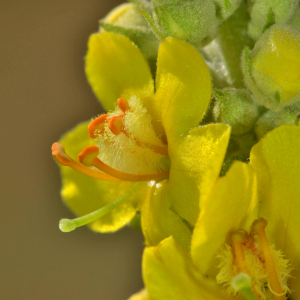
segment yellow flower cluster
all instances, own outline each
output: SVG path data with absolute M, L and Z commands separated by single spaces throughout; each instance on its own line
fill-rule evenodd
M 83 122 L 66 134 L 52 147 L 53 155 L 61 165 L 63 187 L 61 193 L 64 202 L 79 217 L 73 220 L 63 219 L 60 223 L 61 230 L 67 232 L 86 224 L 93 230 L 99 232 L 113 232 L 141 217 L 140 222 L 146 245 L 143 257 L 143 276 L 146 289 L 129 298 L 133 300 L 163 300 L 235 299 L 238 292 L 248 299 L 300 299 L 300 128 L 295 125 L 283 125 L 267 133 L 252 147 L 248 161 L 234 161 L 230 167 L 226 165 L 232 144 L 230 139 L 231 129 L 228 124 L 204 122 L 211 99 L 211 76 L 206 63 L 198 51 L 187 42 L 171 37 L 164 39 L 158 49 L 156 77 L 154 81 L 149 65 L 138 48 L 125 36 L 109 32 L 92 34 L 89 40 L 86 61 L 86 75 L 94 92 L 107 112 L 90 121 Z M 300 52 L 299 32 L 280 25 L 275 25 L 264 33 L 251 54 L 243 53 L 243 69 L 247 84 L 255 96 L 258 89 L 270 94 L 279 93 L 280 100 L 270 103 L 270 108 L 281 109 L 292 96 L 295 102 L 299 94 L 299 57 L 295 58 Z M 230 92 L 239 102 L 239 94 L 232 88 Z M 247 106 L 252 105 L 252 96 L 247 94 Z M 293 53 L 286 66 L 284 59 Z M 236 107 L 229 96 L 227 102 Z M 261 113 L 255 105 L 255 114 Z M 263 97 L 262 104 L 269 100 Z M 243 117 L 248 112 L 244 108 Z M 78 155 L 79 162 L 73 159 Z M 216 96 L 223 93 L 215 91 Z

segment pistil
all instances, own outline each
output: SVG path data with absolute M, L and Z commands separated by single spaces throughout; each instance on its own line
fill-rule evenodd
M 103 207 L 95 211 L 81 217 L 73 219 L 61 219 L 59 223 L 59 227 L 61 231 L 65 232 L 69 232 L 74 230 L 77 228 L 92 222 L 98 219 L 107 214 L 119 206 L 127 200 L 137 191 L 141 184 L 137 183 L 135 185 L 121 196 L 114 201 Z

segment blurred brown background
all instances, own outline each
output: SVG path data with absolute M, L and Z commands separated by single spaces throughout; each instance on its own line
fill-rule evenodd
M 59 170 L 51 156 L 51 144 L 59 139 L 60 135 L 81 121 L 86 120 L 100 112 L 100 106 L 87 83 L 84 74 L 84 56 L 89 35 L 98 30 L 98 21 L 121 0 L 0 0 L 0 55 L 1 147 L 0 266 L 0 300 L 34 299 L 113 300 L 126 299 L 133 293 L 142 287 L 140 265 L 143 243 L 141 232 L 126 228 L 115 234 L 103 235 L 93 233 L 84 228 L 78 229 L 71 233 L 61 233 L 58 228 L 58 220 L 63 217 L 72 218 L 71 214 L 60 200 L 60 179 Z

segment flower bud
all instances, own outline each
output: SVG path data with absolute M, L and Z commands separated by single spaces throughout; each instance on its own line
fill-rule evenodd
M 143 16 L 139 11 L 140 8 L 134 4 L 130 3 L 126 3 L 120 5 L 111 11 L 100 23 L 102 28 L 106 31 L 113 32 L 119 34 L 125 35 L 135 43 L 148 61 L 155 61 L 156 59 L 159 44 L 158 40 L 149 27 L 147 22 Z
M 251 20 L 249 24 L 248 30 L 249 34 L 252 38 L 256 40 L 260 36 L 267 21 L 267 16 L 271 7 L 275 15 L 276 23 L 281 23 L 279 24 L 285 23 L 292 17 L 298 4 L 298 0 L 255 0 L 251 8 L 250 14 L 251 16 Z
M 162 33 L 167 36 L 172 36 L 186 41 L 197 47 L 205 44 L 213 38 L 221 21 L 216 15 L 216 7 L 213 1 L 209 0 L 152 0 L 154 10 L 153 17 L 156 24 Z
M 287 24 L 293 27 L 299 31 L 300 31 L 300 6 L 299 4 L 295 11 L 292 17 Z
M 221 16 L 222 19 L 224 20 L 231 16 L 236 9 L 237 9 L 241 2 L 241 0 L 214 0 L 215 3 L 218 11 Z
M 298 125 L 300 117 L 300 105 L 299 103 L 286 107 L 278 112 L 269 111 L 267 112 L 259 118 L 255 126 L 255 131 L 257 135 L 258 138 L 260 139 L 268 132 L 274 129 L 279 126 L 286 124 L 287 125 Z
M 227 124 L 231 126 L 232 135 L 242 135 L 250 131 L 253 127 L 259 115 L 259 109 L 251 94 L 245 89 L 238 89 L 228 88 L 221 91 L 214 90 L 214 96 L 217 100 L 214 105 L 213 110 L 213 115 L 215 122 L 219 122 Z
M 300 33 L 292 27 L 285 25 L 273 25 L 261 36 L 255 45 L 254 49 L 250 52 L 247 47 L 242 55 L 242 68 L 245 84 L 254 95 L 257 102 L 274 111 L 279 111 L 284 107 L 300 101 Z

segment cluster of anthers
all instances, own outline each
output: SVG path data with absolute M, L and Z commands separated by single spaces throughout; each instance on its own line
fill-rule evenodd
M 222 268 L 217 276 L 218 283 L 224 284 L 229 292 L 236 295 L 236 292 L 231 285 L 232 279 L 240 273 L 244 273 L 250 276 L 252 283 L 252 291 L 257 299 L 271 299 L 286 300 L 286 294 L 291 293 L 287 284 L 292 269 L 288 260 L 283 258 L 283 254 L 279 250 L 275 250 L 274 246 L 270 246 L 266 234 L 265 229 L 267 222 L 265 219 L 261 218 L 254 221 L 250 230 L 250 234 L 243 230 L 239 230 L 231 233 L 232 247 L 226 244 L 219 256 L 221 263 L 218 267 Z
M 78 155 L 78 162 L 71 158 L 60 143 L 54 143 L 52 147 L 52 154 L 58 162 L 62 165 L 70 167 L 76 171 L 96 179 L 107 181 L 124 181 L 137 182 L 126 193 L 107 205 L 89 214 L 73 219 L 61 219 L 59 225 L 60 229 L 64 232 L 68 232 L 94 221 L 111 211 L 129 199 L 139 188 L 138 182 L 158 180 L 164 179 L 169 177 L 169 163 L 168 148 L 157 135 L 153 127 L 151 117 L 141 103 L 140 99 L 133 95 L 128 101 L 123 98 L 117 99 L 117 106 L 114 112 L 107 114 L 101 115 L 90 123 L 88 127 L 89 137 L 94 140 L 95 145 L 86 147 Z
M 136 96 L 132 96 L 129 101 L 122 98 L 118 98 L 116 110 L 112 113 L 101 115 L 90 123 L 88 127 L 88 132 L 91 139 L 95 140 L 95 145 L 84 148 L 82 152 L 78 154 L 79 163 L 72 159 L 66 152 L 63 146 L 58 143 L 54 143 L 52 147 L 52 154 L 59 163 L 72 168 L 77 171 L 94 178 L 109 181 L 130 181 L 134 182 L 156 180 L 167 178 L 169 176 L 168 163 L 168 149 L 156 134 L 153 127 L 151 118 L 147 111 Z M 88 167 L 93 167 L 99 170 L 92 169 Z

